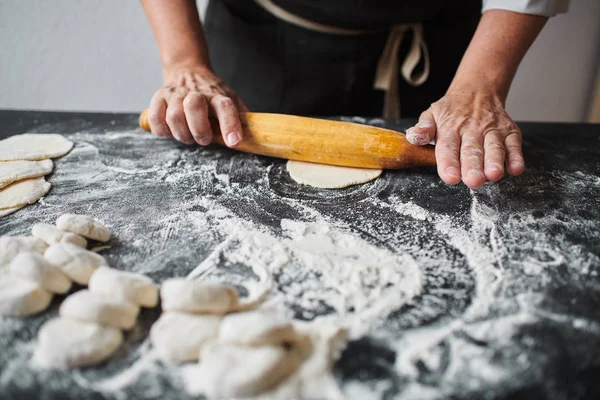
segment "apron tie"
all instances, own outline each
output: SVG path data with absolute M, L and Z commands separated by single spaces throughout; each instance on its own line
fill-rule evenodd
M 398 55 L 400 46 L 404 38 L 405 31 L 413 29 L 413 38 L 410 49 L 403 62 L 400 70 L 406 82 L 414 86 L 419 86 L 425 82 L 429 76 L 430 64 L 428 50 L 422 34 L 422 24 L 401 24 L 393 27 L 390 31 L 386 44 L 378 62 L 376 75 L 374 85 L 374 89 L 385 90 L 384 113 L 384 117 L 395 118 L 400 118 L 400 100 L 398 86 Z M 418 72 L 414 71 L 421 60 L 423 56 L 424 63 L 424 67 L 422 71 Z
M 406 31 L 413 30 L 413 36 L 410 49 L 401 66 L 400 71 L 404 79 L 413 86 L 419 86 L 427 80 L 430 70 L 430 61 L 427 47 L 422 34 L 422 24 L 399 24 L 392 27 L 390 31 L 383 51 L 378 62 L 374 85 L 375 89 L 385 91 L 383 116 L 387 118 L 400 118 L 400 100 L 398 86 L 398 53 Z M 308 30 L 329 34 L 342 35 L 359 35 L 379 33 L 382 30 L 359 30 L 343 28 L 323 24 L 295 15 L 275 4 L 270 0 L 255 0 L 255 2 L 272 15 L 284 21 Z M 415 69 L 423 58 L 424 65 L 423 70 L 418 73 Z

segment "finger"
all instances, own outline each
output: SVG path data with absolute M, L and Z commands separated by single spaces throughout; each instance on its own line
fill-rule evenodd
M 482 186 L 486 180 L 483 170 L 484 163 L 483 156 L 483 136 L 481 132 L 475 131 L 469 131 L 462 135 L 460 155 L 461 173 L 463 182 L 469 187 L 473 189 Z
M 425 145 L 431 142 L 435 136 L 436 130 L 436 126 L 434 116 L 430 108 L 421 114 L 419 118 L 419 122 L 414 126 L 410 128 L 406 131 L 406 135 L 407 139 L 411 144 L 418 145 Z
M 519 129 L 517 127 L 515 130 L 510 132 L 507 136 L 504 141 L 505 148 L 507 153 L 506 158 L 506 162 L 508 173 L 514 176 L 520 175 L 524 171 L 525 167 L 525 163 L 522 151 L 522 135 Z
M 204 96 L 198 92 L 190 92 L 183 101 L 183 105 L 185 116 L 189 130 L 196 143 L 205 146 L 211 143 L 212 139 L 212 132 L 208 116 L 208 104 Z
M 186 144 L 193 144 L 195 142 L 188 127 L 183 105 L 183 98 L 178 95 L 174 95 L 169 98 L 166 113 L 166 121 L 173 136 L 179 141 Z
M 151 99 L 148 114 L 148 120 L 150 127 L 152 133 L 158 136 L 163 137 L 171 137 L 171 132 L 165 120 L 166 116 L 167 104 L 164 98 L 161 94 L 157 92 Z
M 442 180 L 447 183 L 453 185 L 459 183 L 461 179 L 459 158 L 460 142 L 460 137 L 457 132 L 447 131 L 438 132 L 436 139 L 435 152 L 437 163 L 438 173 Z
M 506 151 L 505 148 L 503 135 L 497 131 L 492 131 L 485 135 L 484 140 L 484 174 L 487 180 L 496 182 L 504 176 L 504 164 Z
M 219 121 L 219 126 L 225 142 L 229 147 L 235 147 L 242 139 L 242 130 L 238 112 L 236 108 L 235 104 L 231 98 L 221 95 L 217 95 L 211 98 L 210 104 Z

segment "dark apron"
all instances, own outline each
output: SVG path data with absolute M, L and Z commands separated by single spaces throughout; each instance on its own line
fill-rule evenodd
M 382 115 L 383 92 L 373 88 L 376 66 L 387 39 L 387 32 L 354 36 L 331 35 L 307 30 L 277 19 L 250 0 L 211 0 L 207 10 L 205 28 L 211 60 L 215 73 L 234 89 L 252 111 L 318 116 L 355 115 L 377 117 Z M 364 30 L 384 28 L 399 23 L 422 22 L 431 62 L 430 76 L 424 84 L 415 88 L 399 77 L 402 117 L 416 117 L 444 94 L 452 79 L 480 18 L 481 0 L 287 0 L 279 0 L 277 4 L 302 17 L 330 25 Z M 407 36 L 400 50 L 401 59 L 407 52 L 411 41 Z

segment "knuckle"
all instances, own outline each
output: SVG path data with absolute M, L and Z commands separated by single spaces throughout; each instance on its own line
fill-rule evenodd
M 166 122 L 169 124 L 182 124 L 184 120 L 183 110 L 182 110 L 178 108 L 168 108 L 166 114 Z
M 504 145 L 500 143 L 494 142 L 495 143 L 490 143 L 486 145 L 488 151 L 504 152 L 505 151 L 505 147 Z
M 457 144 L 447 141 L 442 141 L 444 142 L 439 142 L 436 146 L 439 150 L 440 152 L 449 153 L 456 153 L 458 149 L 457 148 Z
M 192 109 L 190 108 L 196 109 L 202 107 L 204 103 L 204 99 L 202 95 L 198 93 L 190 93 L 184 98 L 183 103 L 183 107 L 186 109 Z
M 158 127 L 162 125 L 163 125 L 164 121 L 162 116 L 157 112 L 150 111 L 148 114 L 148 121 L 151 127 Z
M 225 109 L 232 108 L 234 107 L 234 103 L 232 99 L 228 97 L 224 96 L 216 96 L 215 100 L 215 106 L 221 108 Z

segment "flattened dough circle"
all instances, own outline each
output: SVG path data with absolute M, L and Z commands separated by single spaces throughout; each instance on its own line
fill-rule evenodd
M 3 188 L 16 181 L 43 176 L 53 171 L 53 164 L 52 160 L 46 159 L 47 160 L 36 161 L 18 160 L 16 161 L 0 162 L 0 188 Z
M 28 204 L 34 203 L 44 196 L 50 189 L 51 184 L 45 181 L 43 177 L 18 181 L 0 191 L 0 209 L 16 208 Z
M 40 160 L 59 157 L 64 155 L 70 151 L 73 146 L 73 142 L 58 134 L 23 134 L 16 135 L 0 141 L 0 161 L 27 160 Z
M 339 189 L 354 185 L 368 182 L 375 179 L 381 175 L 382 169 L 367 169 L 326 165 L 292 160 L 287 161 L 287 169 L 292 179 L 299 183 L 319 188 L 334 189 Z

